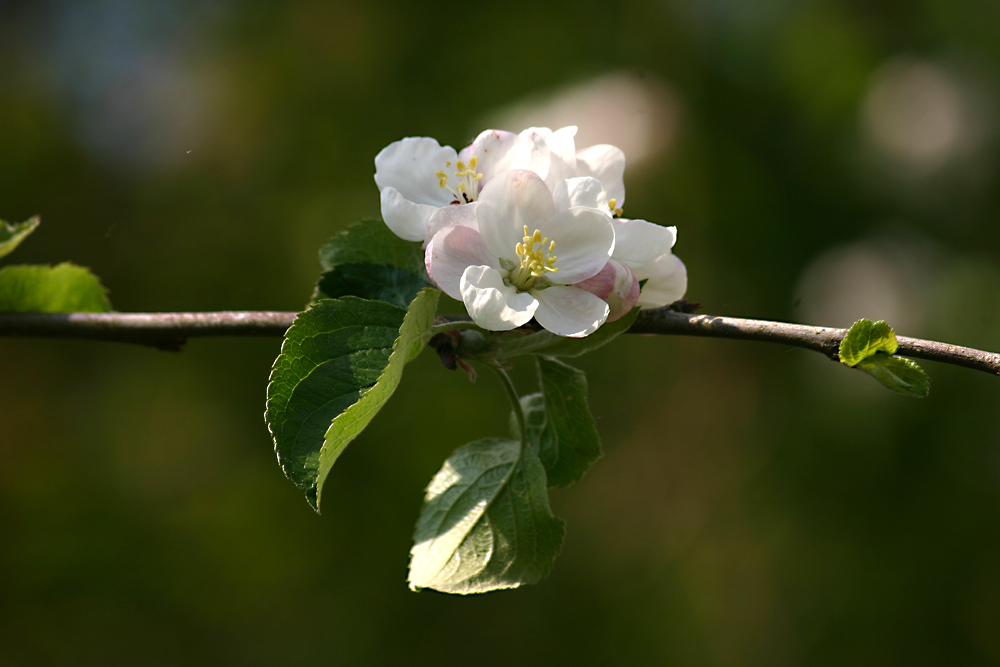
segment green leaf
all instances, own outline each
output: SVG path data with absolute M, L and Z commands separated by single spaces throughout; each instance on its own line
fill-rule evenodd
M 638 306 L 628 314 L 613 322 L 604 324 L 594 333 L 582 338 L 565 337 L 543 330 L 524 336 L 509 336 L 496 343 L 489 343 L 484 337 L 481 348 L 469 350 L 469 353 L 481 359 L 503 359 L 525 354 L 541 354 L 552 357 L 576 357 L 601 347 L 623 333 L 634 323 L 639 311 Z
M 387 303 L 350 297 L 334 300 L 321 300 L 299 316 L 286 334 L 281 353 L 275 362 L 269 382 L 266 420 L 273 437 L 278 458 L 284 472 L 305 493 L 310 504 L 319 512 L 323 484 L 332 466 L 343 450 L 368 424 L 390 397 L 399 383 L 404 365 L 417 356 L 427 344 L 439 294 L 437 290 L 423 289 L 406 310 Z
M 529 442 L 536 447 L 547 474 L 549 486 L 565 487 L 581 479 L 590 465 L 602 455 L 599 436 L 587 402 L 587 381 L 584 373 L 555 359 L 537 357 L 537 363 L 542 393 L 521 397 L 521 403 L 526 421 Z
M 547 496 L 545 471 L 535 452 L 514 440 L 486 439 L 465 446 L 454 452 L 430 483 L 416 528 L 410 563 L 409 582 L 412 589 L 429 588 L 444 592 L 463 594 L 488 592 L 537 582 L 549 574 L 561 547 L 565 530 L 563 522 L 551 514 Z
M 872 376 L 886 387 L 894 391 L 910 396 L 924 398 L 930 393 L 930 382 L 929 378 L 922 368 L 912 361 L 904 358 L 890 355 L 885 352 L 878 352 L 858 363 L 857 368 Z
M 420 290 L 428 285 L 425 279 L 406 270 L 389 265 L 367 264 L 348 264 L 339 266 L 323 274 L 317 286 L 318 291 L 322 297 L 337 298 L 350 295 L 372 300 L 382 301 L 405 308 L 415 297 Z
M 0 269 L 0 312 L 47 313 L 76 312 L 107 312 L 111 309 L 105 289 L 88 269 L 69 263 L 63 263 L 54 267 L 39 265 L 14 265 Z
M 863 360 L 879 352 L 883 352 L 893 355 L 899 347 L 894 330 L 882 320 L 875 322 L 862 318 L 854 323 L 841 343 L 839 350 L 840 361 L 851 367 L 855 366 Z
M 0 220 L 0 258 L 4 257 L 15 249 L 26 237 L 32 233 L 39 224 L 40 220 L 38 216 L 35 216 L 26 221 L 12 225 L 6 221 Z
M 419 242 L 408 242 L 398 237 L 380 220 L 366 219 L 352 225 L 337 234 L 319 250 L 319 261 L 324 271 L 330 271 L 338 266 L 348 264 L 373 264 L 394 266 L 418 276 L 424 275 L 424 253 Z

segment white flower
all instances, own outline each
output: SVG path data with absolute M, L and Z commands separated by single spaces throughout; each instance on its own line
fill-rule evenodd
M 377 155 L 375 180 L 380 190 L 383 220 L 395 234 L 409 241 L 423 241 L 433 236 L 428 227 L 431 216 L 442 207 L 455 206 L 460 208 L 474 204 L 478 200 L 483 189 L 494 177 L 513 169 L 525 169 L 535 172 L 553 188 L 558 182 L 576 175 L 577 165 L 574 140 L 577 128 L 571 126 L 555 131 L 544 128 L 529 128 L 518 134 L 497 130 L 487 130 L 479 134 L 472 144 L 458 153 L 449 146 L 442 147 L 435 139 L 424 137 L 411 137 L 390 144 Z
M 480 193 L 477 207 L 466 207 L 462 212 L 444 208 L 431 216 L 430 226 L 438 229 L 425 251 L 429 276 L 450 296 L 463 301 L 476 324 L 493 331 L 509 330 L 525 324 L 534 317 L 545 328 L 562 336 L 583 337 L 595 331 L 608 318 L 609 306 L 603 299 L 573 285 L 596 275 L 606 266 L 615 247 L 615 228 L 611 216 L 605 211 L 576 205 L 560 210 L 542 176 L 527 170 L 512 170 L 495 176 Z M 452 225 L 440 227 L 435 217 L 448 216 Z

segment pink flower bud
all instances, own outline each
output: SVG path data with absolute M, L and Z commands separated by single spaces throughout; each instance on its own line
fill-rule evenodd
M 634 273 L 629 267 L 615 260 L 609 260 L 603 269 L 593 277 L 575 284 L 574 286 L 594 294 L 608 303 L 610 310 L 607 320 L 609 322 L 616 320 L 629 313 L 636 304 L 640 295 L 640 289 L 638 281 Z

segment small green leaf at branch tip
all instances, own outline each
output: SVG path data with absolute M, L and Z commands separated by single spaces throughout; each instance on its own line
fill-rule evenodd
M 889 354 L 885 352 L 879 352 L 861 361 L 856 368 L 870 375 L 890 390 L 913 397 L 924 398 L 929 395 L 930 387 L 930 381 L 923 369 L 911 360 Z
M 274 441 L 276 454 L 284 472 L 305 494 L 312 507 L 319 511 L 323 483 L 340 453 L 369 423 L 393 393 L 401 378 L 403 366 L 417 355 L 427 344 L 439 294 L 436 289 L 423 289 L 406 310 L 387 303 L 351 297 L 321 300 L 299 316 L 286 334 L 281 353 L 275 362 L 269 382 L 266 420 Z
M 4 257 L 14 250 L 20 243 L 36 229 L 40 222 L 40 218 L 37 215 L 21 223 L 12 224 L 0 219 L 0 258 Z
M 561 547 L 565 530 L 563 522 L 552 515 L 548 500 L 545 471 L 535 451 L 515 440 L 486 439 L 471 443 L 455 451 L 429 484 L 415 531 L 410 563 L 409 582 L 412 589 L 428 588 L 448 593 L 463 594 L 481 593 L 536 583 L 549 574 Z
M 86 268 L 69 263 L 63 263 L 56 266 L 38 265 L 12 265 L 0 269 L 0 312 L 35 313 L 51 313 L 80 312 L 103 313 L 111 310 L 106 291 L 98 279 Z
M 853 367 L 865 359 L 879 352 L 884 352 L 890 355 L 895 354 L 898 348 L 898 342 L 893 329 L 882 320 L 876 322 L 866 319 L 862 319 L 855 322 L 841 342 L 839 349 L 840 361 L 848 366 Z

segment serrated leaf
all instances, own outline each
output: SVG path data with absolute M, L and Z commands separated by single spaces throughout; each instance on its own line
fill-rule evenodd
M 863 360 L 879 352 L 883 352 L 893 355 L 899 347 L 894 330 L 883 320 L 873 322 L 867 319 L 861 319 L 854 323 L 840 344 L 839 353 L 841 362 L 851 367 L 855 366 Z
M 352 225 L 334 236 L 319 250 L 319 261 L 324 271 L 330 271 L 339 265 L 352 264 L 373 264 L 395 266 L 418 276 L 424 273 L 424 254 L 420 243 L 406 241 L 398 237 L 380 220 L 366 219 Z
M 321 300 L 299 316 L 286 334 L 281 353 L 275 362 L 269 382 L 266 420 L 273 437 L 279 462 L 287 476 L 305 493 L 310 504 L 319 512 L 323 484 L 333 464 L 349 443 L 362 431 L 390 397 L 399 383 L 404 365 L 418 355 L 426 345 L 439 294 L 438 290 L 424 289 L 413 301 L 407 310 L 382 302 L 350 297 L 333 300 Z
M 429 588 L 444 592 L 461 594 L 480 593 L 535 583 L 549 574 L 561 547 L 565 530 L 563 522 L 551 514 L 547 495 L 545 471 L 535 452 L 514 440 L 486 439 L 465 446 L 454 452 L 430 483 L 416 528 L 411 556 L 409 579 L 411 589 Z
M 111 310 L 106 291 L 97 278 L 88 269 L 69 263 L 63 263 L 54 267 L 42 265 L 14 265 L 0 269 L 0 312 L 45 313 L 80 312 L 107 312 Z
M 382 301 L 406 308 L 420 290 L 429 285 L 423 278 L 408 271 L 391 265 L 367 264 L 345 264 L 337 267 L 323 274 L 317 286 L 320 298 L 338 298 L 344 296 L 355 296 L 366 299 Z
M 488 346 L 481 351 L 472 352 L 476 356 L 483 359 L 503 359 L 525 354 L 540 354 L 552 357 L 576 357 L 601 347 L 626 331 L 634 322 L 639 312 L 638 306 L 629 313 L 616 321 L 602 325 L 597 331 L 583 338 L 573 338 L 561 336 L 544 330 L 525 336 L 517 337 L 509 337 L 500 342 Z
M 521 404 L 525 417 L 529 441 L 537 450 L 541 461 L 546 470 L 549 486 L 563 487 L 579 481 L 593 462 L 602 456 L 599 437 L 587 400 L 587 381 L 584 373 L 555 359 L 537 357 L 537 363 L 542 393 L 521 397 Z
M 930 394 L 930 382 L 929 378 L 922 368 L 912 361 L 904 358 L 890 355 L 884 352 L 878 352 L 862 361 L 855 367 L 872 376 L 882 384 L 891 390 L 910 396 L 923 398 Z
M 13 224 L 0 220 L 0 259 L 11 252 L 29 235 L 36 229 L 40 221 L 39 217 L 35 216 L 24 222 Z

